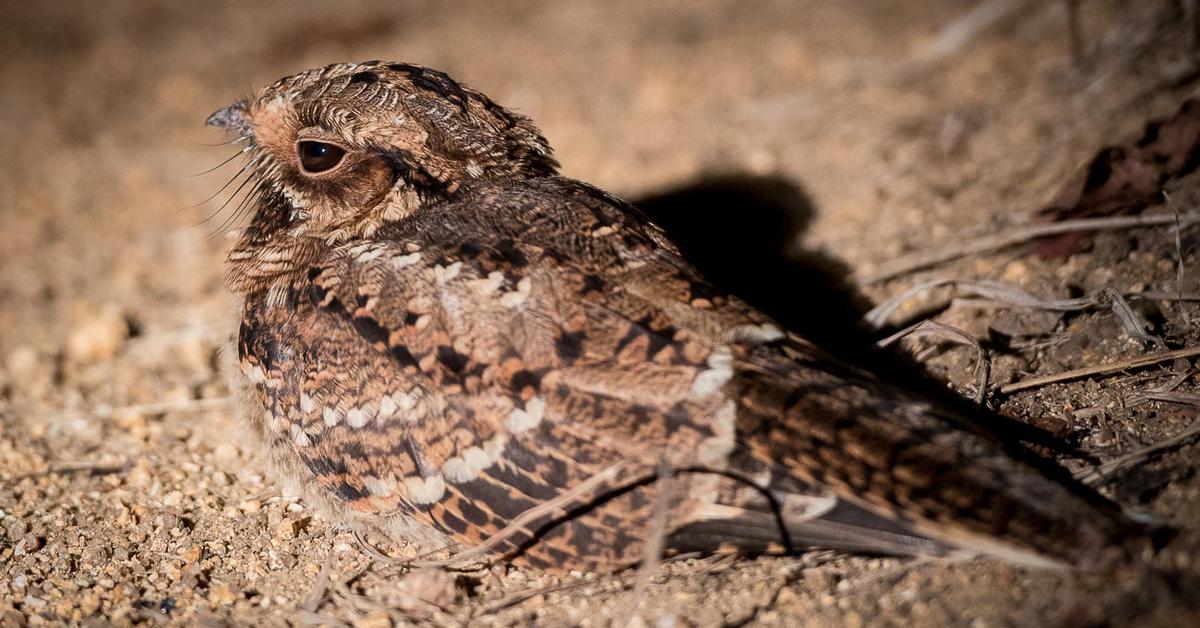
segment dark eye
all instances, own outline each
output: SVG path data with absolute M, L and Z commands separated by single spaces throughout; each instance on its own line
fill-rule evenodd
M 301 165 L 305 172 L 312 174 L 322 173 L 331 170 L 340 164 L 345 154 L 345 150 L 333 144 L 316 141 L 300 141 L 297 146 Z

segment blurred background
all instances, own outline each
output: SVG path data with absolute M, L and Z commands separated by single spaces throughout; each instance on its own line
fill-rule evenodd
M 1187 1 L 1083 0 L 1077 4 L 1077 39 L 1071 40 L 1070 2 L 1010 0 L 576 1 L 444 2 L 0 2 L 0 361 L 0 465 L 1 573 L 4 619 L 38 614 L 47 621 L 96 617 L 173 621 L 290 618 L 336 544 L 345 562 L 357 555 L 268 481 L 235 433 L 220 350 L 232 329 L 232 301 L 221 286 L 229 207 L 224 193 L 206 202 L 237 170 L 237 161 L 211 171 L 234 153 L 219 132 L 202 126 L 207 114 L 282 76 L 332 62 L 386 59 L 436 67 L 536 120 L 554 147 L 566 173 L 647 205 L 674 231 L 689 234 L 719 269 L 722 242 L 736 237 L 739 255 L 760 255 L 765 262 L 818 258 L 825 274 L 864 273 L 899 255 L 1026 223 L 1101 146 L 1135 137 L 1149 119 L 1170 115 L 1195 86 Z M 1026 581 L 1005 570 L 917 576 L 909 597 L 891 593 L 888 579 L 845 590 L 835 585 L 847 573 L 887 572 L 887 561 L 848 563 L 834 580 L 807 582 L 798 563 L 763 561 L 715 579 L 684 582 L 669 592 L 683 609 L 693 604 L 698 622 L 784 619 L 802 611 L 821 624 L 899 613 L 937 623 L 966 623 L 981 616 L 1019 621 L 1109 612 L 1061 604 L 1087 587 L 1060 578 Z M 1058 294 L 1087 283 L 1080 266 L 992 257 L 960 263 L 958 271 Z M 536 617 L 571 623 L 609 608 L 616 596 L 552 603 Z M 1176 275 L 1152 256 L 1124 284 L 1155 285 Z M 810 309 L 822 301 L 792 282 L 775 282 L 777 300 Z M 738 589 L 724 602 L 703 594 L 712 585 Z M 905 286 L 861 288 L 876 301 Z M 1066 396 L 1033 407 L 1056 417 Z M 518 606 L 508 620 L 534 617 Z M 362 607 L 341 618 L 371 617 Z

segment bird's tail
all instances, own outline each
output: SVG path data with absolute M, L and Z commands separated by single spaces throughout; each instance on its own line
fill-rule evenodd
M 805 361 L 802 356 L 763 352 L 745 357 L 730 393 L 738 398 L 737 434 L 751 457 L 780 467 L 806 485 L 826 487 L 839 499 L 839 507 L 817 518 L 797 521 L 784 527 L 798 540 L 820 546 L 898 554 L 944 554 L 951 550 L 996 556 L 1017 563 L 1045 566 L 1054 565 L 1097 568 L 1128 560 L 1144 539 L 1147 528 L 1124 514 L 1119 506 L 1072 479 L 1060 466 L 1037 457 L 1017 443 L 977 428 L 969 416 L 936 401 L 918 398 L 852 369 L 832 371 L 825 361 Z M 694 532 L 710 534 L 711 526 Z

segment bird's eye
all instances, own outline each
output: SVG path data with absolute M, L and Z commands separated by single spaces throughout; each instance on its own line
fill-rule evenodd
M 337 145 L 316 141 L 300 141 L 297 148 L 301 165 L 305 173 L 314 174 L 326 172 L 338 166 L 342 161 L 346 151 Z

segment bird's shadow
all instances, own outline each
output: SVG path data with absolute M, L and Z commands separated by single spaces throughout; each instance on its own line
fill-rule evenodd
M 859 355 L 870 343 L 870 336 L 860 323 L 870 304 L 849 282 L 850 269 L 844 262 L 824 252 L 798 249 L 796 245 L 817 212 L 810 197 L 799 183 L 779 175 L 724 174 L 709 176 L 632 202 L 660 225 L 679 246 L 685 257 L 721 290 L 734 294 L 819 346 L 841 355 Z
M 1033 443 L 1051 451 L 1078 457 L 1086 455 L 1043 430 L 993 412 L 953 393 L 910 354 L 876 348 L 875 340 L 892 329 L 868 329 L 863 319 L 871 304 L 850 279 L 850 268 L 842 261 L 821 251 L 797 249 L 796 245 L 818 209 L 800 184 L 786 177 L 728 174 L 708 177 L 633 201 L 635 205 L 661 226 L 678 245 L 686 258 L 722 291 L 737 296 L 844 362 L 870 371 L 883 382 L 900 387 L 955 411 L 1005 441 Z

